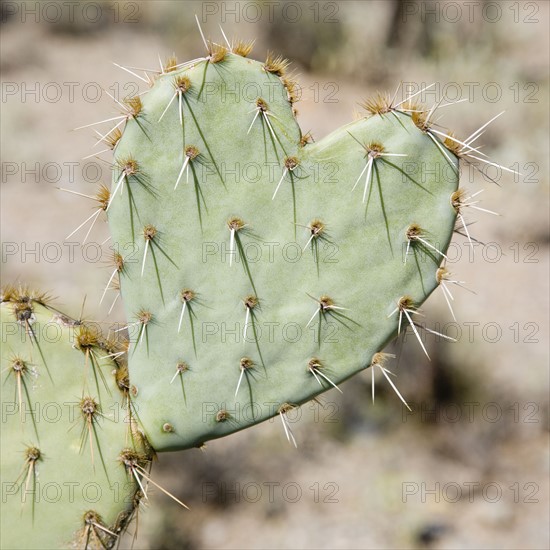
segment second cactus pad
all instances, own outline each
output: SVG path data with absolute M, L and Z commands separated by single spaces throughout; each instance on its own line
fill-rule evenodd
M 149 92 L 128 103 L 133 111 L 116 146 L 113 182 L 107 209 L 131 341 L 128 355 L 135 407 L 151 444 L 159 451 L 193 447 L 288 411 L 367 367 L 438 284 L 437 273 L 452 235 L 456 214 L 450 199 L 458 187 L 458 159 L 444 143 L 427 131 L 426 112 L 414 107 L 399 110 L 381 98 L 374 112 L 313 143 L 298 127 L 292 105 L 295 87 L 284 75 L 284 64 L 279 58 L 260 63 L 219 47 L 207 58 L 179 66 L 172 63 L 153 81 Z
M 45 294 L 22 287 L 8 286 L 2 289 L 0 304 L 0 324 L 2 379 L 0 395 L 2 407 L 1 457 L 2 461 L 1 546 L 5 548 L 113 548 L 138 509 L 152 456 L 129 405 L 128 373 L 125 364 L 119 360 L 123 346 L 119 342 L 103 337 L 98 325 L 73 319 L 54 308 Z

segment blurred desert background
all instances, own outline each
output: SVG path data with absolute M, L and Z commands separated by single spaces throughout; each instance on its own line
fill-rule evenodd
M 297 450 L 288 445 L 278 420 L 208 444 L 206 449 L 160 456 L 153 477 L 191 507 L 186 512 L 153 487 L 138 522 L 121 543 L 121 548 L 152 549 L 389 549 L 398 548 L 489 549 L 544 549 L 549 547 L 548 335 L 549 323 L 549 2 L 361 1 L 154 2 L 1 2 L 1 197 L 2 283 L 24 281 L 58 295 L 57 304 L 76 317 L 86 294 L 85 317 L 110 322 L 124 319 L 120 303 L 107 315 L 114 293 L 98 306 L 108 275 L 108 243 L 99 249 L 108 234 L 104 219 L 96 224 L 88 247 L 69 248 L 63 239 L 93 212 L 91 201 L 57 190 L 61 187 L 92 195 L 98 182 L 111 180 L 107 154 L 82 160 L 96 150 L 93 129 L 73 131 L 78 126 L 117 115 L 117 106 L 101 89 L 121 98 L 146 86 L 111 63 L 152 68 L 174 52 L 182 62 L 205 54 L 193 15 L 198 15 L 206 35 L 221 42 L 220 23 L 229 38 L 256 39 L 252 58 L 263 59 L 269 49 L 289 58 L 303 93 L 297 106 L 301 128 L 319 139 L 360 113 L 358 102 L 379 91 L 394 91 L 400 81 L 417 87 L 437 83 L 425 102 L 468 100 L 446 109 L 440 123 L 464 137 L 504 110 L 479 141 L 492 160 L 520 171 L 522 176 L 488 171 L 498 186 L 479 173 L 465 171 L 462 185 L 472 192 L 484 189 L 482 207 L 501 213 L 500 218 L 480 212 L 467 212 L 472 235 L 481 242 L 472 262 L 465 238 L 456 234 L 452 270 L 473 292 L 454 289 L 458 328 L 456 344 L 427 338 L 430 363 L 411 336 L 387 350 L 399 356 L 392 366 L 399 387 L 414 411 L 409 414 L 384 380 L 377 377 L 377 399 L 372 404 L 370 371 L 342 385 L 343 395 L 331 390 L 316 404 L 303 406 L 292 427 L 299 444 Z M 441 292 L 435 292 L 423 309 L 430 322 L 442 326 L 453 321 Z M 49 6 L 48 11 L 32 15 L 36 5 Z M 86 233 L 81 231 L 69 240 L 76 243 Z M 75 4 L 72 17 L 66 4 Z

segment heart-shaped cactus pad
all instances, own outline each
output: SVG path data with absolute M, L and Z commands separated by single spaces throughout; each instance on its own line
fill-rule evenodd
M 297 87 L 285 75 L 286 61 L 271 57 L 263 63 L 246 58 L 249 49 L 241 44 L 233 49 L 212 45 L 209 57 L 178 65 L 173 59 L 153 78 L 148 92 L 127 100 L 125 132 L 109 134 L 115 158 L 110 196 L 105 202 L 131 341 L 128 356 L 134 404 L 148 439 L 156 450 L 174 450 L 196 446 L 280 414 L 286 428 L 285 413 L 381 360 L 379 353 L 401 328 L 414 324 L 416 309 L 438 285 L 440 265 L 451 238 L 457 213 L 451 198 L 458 188 L 458 159 L 452 138 L 442 140 L 431 129 L 430 112 L 409 102 L 396 105 L 382 96 L 366 104 L 366 115 L 316 142 L 300 131 L 293 108 Z

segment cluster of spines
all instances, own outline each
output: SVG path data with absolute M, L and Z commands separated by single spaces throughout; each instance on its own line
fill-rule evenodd
M 456 158 L 470 164 L 484 176 L 490 179 L 477 165 L 477 163 L 493 166 L 510 173 L 517 174 L 514 170 L 499 164 L 489 161 L 487 157 L 478 147 L 474 147 L 473 143 L 483 134 L 488 126 L 505 112 L 500 112 L 463 140 L 458 139 L 452 131 L 443 132 L 437 129 L 438 124 L 434 119 L 437 109 L 458 104 L 467 100 L 463 99 L 455 102 L 443 103 L 443 98 L 428 109 L 414 99 L 434 86 L 434 84 L 422 88 L 417 92 L 411 94 L 398 103 L 394 103 L 402 86 L 401 82 L 392 98 L 389 94 L 377 93 L 374 97 L 366 100 L 360 104 L 367 113 L 367 117 L 376 116 L 384 116 L 389 114 L 402 113 L 410 117 L 413 123 L 432 140 L 449 163 L 452 169 L 456 171 L 454 161 L 449 152 L 453 154 Z

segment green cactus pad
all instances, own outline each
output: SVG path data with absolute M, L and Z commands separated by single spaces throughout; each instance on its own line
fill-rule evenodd
M 96 327 L 76 321 L 52 308 L 44 295 L 10 287 L 3 292 L 1 305 L 2 371 L 1 390 L 2 408 L 1 457 L 2 469 L 1 548 L 111 548 L 132 517 L 141 495 L 140 488 L 128 465 L 128 456 L 133 453 L 145 464 L 149 462 L 143 446 L 143 437 L 129 420 L 128 407 L 127 369 L 108 355 L 118 352 L 114 342 L 103 339 Z
M 314 144 L 300 132 L 292 107 L 293 85 L 285 78 L 282 60 L 259 63 L 227 51 L 210 58 L 164 71 L 141 98 L 139 111 L 129 118 L 121 139 L 116 143 L 113 183 L 107 210 L 115 251 L 123 260 L 119 275 L 131 339 L 129 358 L 132 383 L 137 389 L 134 401 L 149 440 L 157 451 L 190 448 L 284 413 L 370 366 L 374 355 L 396 336 L 400 319 L 404 330 L 410 311 L 422 304 L 438 284 L 437 272 L 451 238 L 457 214 L 450 197 L 458 188 L 458 159 L 449 147 L 428 131 L 427 113 L 416 108 L 399 110 L 384 102 L 369 117 L 361 118 Z

